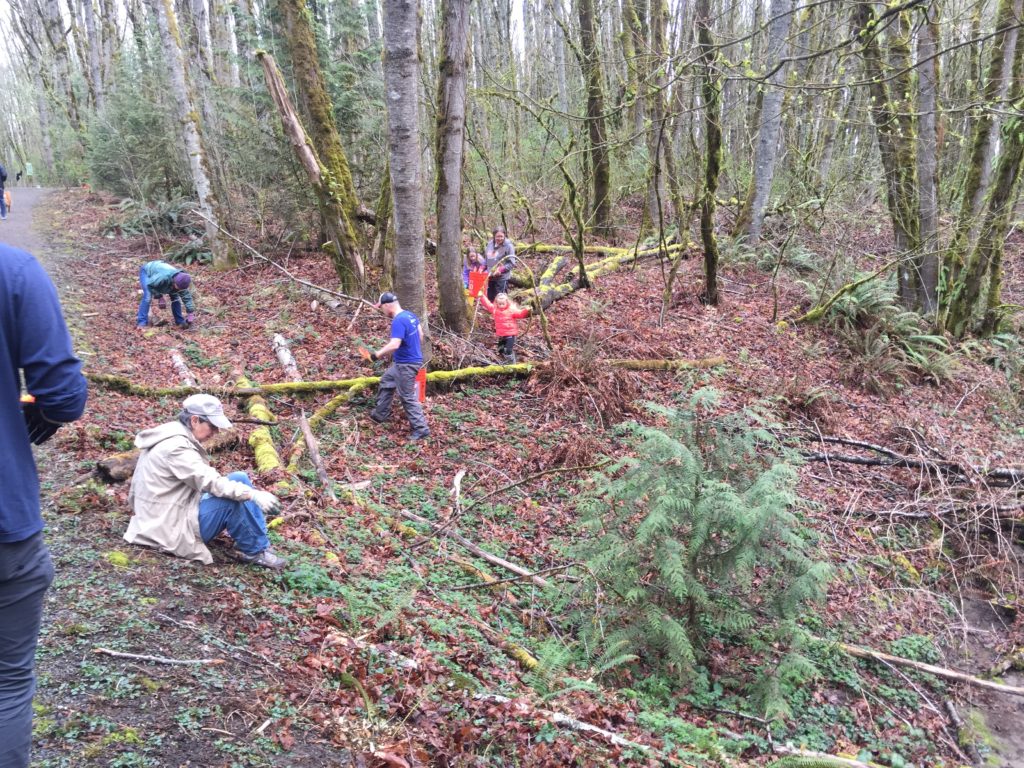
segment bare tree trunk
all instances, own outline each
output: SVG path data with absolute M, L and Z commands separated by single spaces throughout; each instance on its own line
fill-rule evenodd
M 213 193 L 206 151 L 203 142 L 195 101 L 188 78 L 177 20 L 170 0 L 149 0 L 157 21 L 166 61 L 169 81 L 177 110 L 177 115 L 199 202 L 199 209 L 204 220 L 207 243 L 211 251 L 215 268 L 228 269 L 233 263 L 233 257 L 220 230 L 222 225 L 217 201 Z
M 755 244 L 759 241 L 779 151 L 779 134 L 782 121 L 782 108 L 785 93 L 782 88 L 786 75 L 785 59 L 789 56 L 789 36 L 795 0 L 773 0 L 771 7 L 767 48 L 764 59 L 765 65 L 769 72 L 762 85 L 760 120 L 754 158 L 753 171 L 745 202 L 734 228 L 735 234 L 744 236 L 749 244 Z
M 104 106 L 104 85 L 101 70 L 101 58 L 103 46 L 102 39 L 97 25 L 93 0 L 82 0 L 83 17 L 87 44 L 88 70 L 88 80 L 94 106 L 97 111 L 101 111 Z
M 74 90 L 71 75 L 71 56 L 67 40 L 64 20 L 62 16 L 59 0 L 45 0 L 42 6 L 44 28 L 52 58 L 55 92 L 58 88 L 63 95 L 62 104 L 71 126 L 76 133 L 80 131 L 81 125 L 77 97 Z
M 462 177 L 465 139 L 466 91 L 469 15 L 469 0 L 442 0 L 442 55 L 440 64 L 437 106 L 437 178 L 436 197 L 438 229 L 437 260 L 436 264 L 440 314 L 442 323 L 455 333 L 463 333 L 467 323 L 467 308 L 462 279 Z
M 418 48 L 419 0 L 385 0 L 383 29 L 384 45 L 384 74 L 388 116 L 388 140 L 396 252 L 396 292 L 402 304 L 419 316 L 424 326 L 427 320 L 424 286 L 425 264 L 424 246 L 425 230 L 418 99 L 420 75 Z
M 592 228 L 596 235 L 614 238 L 614 229 L 611 222 L 610 165 L 604 107 L 603 79 L 596 36 L 596 20 L 593 0 L 577 0 L 581 42 L 581 65 L 587 93 L 587 123 L 589 139 L 589 154 L 593 186 L 592 215 Z

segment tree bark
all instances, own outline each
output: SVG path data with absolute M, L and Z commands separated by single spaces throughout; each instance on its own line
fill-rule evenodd
M 436 194 L 438 237 L 436 265 L 440 316 L 442 324 L 454 333 L 462 334 L 467 328 L 467 307 L 462 279 L 462 176 L 464 163 L 469 7 L 469 0 L 441 0 L 442 29 L 442 54 L 439 67 L 436 134 L 437 152 L 437 175 Z
M 321 69 L 316 43 L 305 0 L 277 0 L 285 21 L 286 39 L 289 47 L 300 103 L 309 121 L 309 134 L 318 156 L 322 193 L 330 198 L 330 204 L 321 208 L 335 249 L 332 259 L 344 291 L 348 293 L 362 292 L 365 282 L 360 235 L 354 226 L 359 202 L 348 161 L 335 120 L 333 107 Z
M 917 154 L 921 239 L 920 274 L 917 282 L 918 294 L 916 302 L 924 314 L 931 316 L 935 313 L 938 278 L 938 96 L 939 75 L 938 44 L 938 19 L 929 17 L 940 12 L 937 7 L 926 8 L 918 35 L 918 59 L 919 63 L 918 90 L 918 132 Z
M 701 208 L 700 225 L 704 255 L 705 286 L 702 298 L 705 303 L 715 306 L 719 301 L 717 274 L 719 255 L 715 226 L 716 195 L 719 181 L 722 155 L 721 102 L 721 84 L 720 77 L 715 68 L 717 58 L 710 27 L 712 17 L 710 0 L 698 0 L 695 7 L 699 57 L 702 69 L 701 89 L 705 122 L 705 169 Z
M 789 37 L 795 0 L 773 0 L 771 8 L 771 16 L 764 65 L 769 71 L 768 76 L 760 81 L 761 97 L 760 120 L 751 179 L 744 205 L 739 214 L 735 229 L 736 234 L 744 236 L 748 244 L 756 244 L 759 240 L 779 152 L 779 135 L 782 122 L 782 110 L 785 92 L 781 87 L 785 80 L 787 69 L 784 61 L 789 55 Z
M 614 238 L 614 229 L 611 221 L 610 166 L 602 80 L 603 78 L 596 36 L 596 18 L 593 0 L 576 0 L 580 28 L 581 50 L 580 62 L 586 86 L 587 121 L 590 167 L 592 178 L 593 199 L 591 204 L 592 216 L 592 231 L 601 237 Z
M 225 269 L 232 265 L 233 257 L 220 230 L 223 225 L 218 204 L 213 194 L 207 154 L 204 144 L 194 97 L 189 82 L 181 36 L 171 0 L 149 0 L 157 21 L 165 57 L 170 85 L 177 111 L 177 118 L 199 203 L 200 212 L 203 217 L 207 242 L 213 257 L 214 268 Z
M 365 273 L 359 251 L 347 250 L 340 243 L 348 226 L 342 201 L 337 194 L 337 188 L 332 182 L 335 178 L 323 164 L 314 147 L 311 139 L 306 133 L 292 105 L 276 63 L 270 54 L 261 51 L 256 54 L 262 65 L 269 92 L 279 111 L 284 131 L 290 140 L 294 151 L 316 195 L 321 213 L 335 239 L 331 255 L 335 270 L 344 285 L 346 281 L 356 286 L 356 293 L 364 286 Z
M 396 255 L 396 292 L 401 303 L 416 314 L 425 327 L 427 322 L 424 286 L 425 266 L 424 244 L 425 230 L 420 138 L 419 93 L 420 69 L 418 50 L 419 0 L 384 0 L 384 74 L 388 120 L 388 140 Z

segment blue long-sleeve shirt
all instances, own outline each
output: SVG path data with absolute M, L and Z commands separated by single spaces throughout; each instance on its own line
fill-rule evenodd
M 25 540 L 42 530 L 43 523 L 40 511 L 38 478 L 20 402 L 22 375 L 26 391 L 34 396 L 36 403 L 48 420 L 69 423 L 82 415 L 87 397 L 87 384 L 81 372 L 81 362 L 75 357 L 55 287 L 38 260 L 25 252 L 0 243 L 0 444 L 6 463 L 0 478 L 0 543 L 12 543 Z

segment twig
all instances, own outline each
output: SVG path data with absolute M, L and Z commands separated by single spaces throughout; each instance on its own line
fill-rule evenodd
M 123 658 L 146 662 L 170 665 L 217 665 L 227 663 L 222 659 L 175 659 L 159 656 L 121 652 L 101 647 L 97 647 L 93 649 L 94 652 L 119 658 Z
M 498 579 L 488 582 L 482 582 L 466 585 L 450 587 L 444 588 L 449 591 L 461 591 L 491 587 L 502 584 L 521 581 L 523 579 L 568 569 L 579 565 L 574 562 L 538 570 L 526 574 L 509 577 L 502 579 Z
M 514 482 L 501 487 L 482 496 L 476 499 L 470 500 L 464 505 L 464 509 L 469 509 L 481 503 L 491 497 L 512 489 L 531 481 L 547 475 L 564 472 L 579 471 L 579 472 L 597 469 L 610 463 L 611 459 L 606 459 L 593 464 L 585 466 L 559 467 L 546 470 L 541 472 L 526 476 Z

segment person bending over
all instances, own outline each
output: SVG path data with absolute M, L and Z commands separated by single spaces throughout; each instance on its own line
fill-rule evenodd
M 137 327 L 143 328 L 149 325 L 149 312 L 152 298 L 156 297 L 158 305 L 161 309 L 166 309 L 166 297 L 170 295 L 172 312 L 176 326 L 188 329 L 195 321 L 195 307 L 190 287 L 192 280 L 188 273 L 169 263 L 155 259 L 140 266 L 139 278 L 142 294 L 137 314 Z M 181 313 L 183 303 L 186 314 Z

